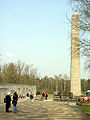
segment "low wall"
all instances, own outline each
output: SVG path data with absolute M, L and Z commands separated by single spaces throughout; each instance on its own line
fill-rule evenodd
M 2 83 L 4 84 L 0 84 L 0 103 L 3 103 L 4 102 L 4 98 L 8 92 L 12 92 L 11 93 L 12 96 L 15 90 L 19 95 L 26 94 L 29 92 L 33 92 L 36 93 L 36 86 L 32 85 L 16 84 L 6 84 Z

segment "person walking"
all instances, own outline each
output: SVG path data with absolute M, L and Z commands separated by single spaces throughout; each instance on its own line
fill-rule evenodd
M 10 92 L 8 92 L 4 100 L 4 101 L 6 104 L 6 112 L 9 112 L 9 109 L 11 105 L 11 99 Z
M 45 99 L 47 100 L 48 96 L 47 92 L 45 95 Z
M 13 95 L 13 99 L 12 103 L 14 108 L 14 113 L 18 112 L 17 111 L 17 106 L 16 108 L 18 97 L 16 90 Z
M 45 92 L 43 91 L 42 96 L 44 99 L 45 95 Z

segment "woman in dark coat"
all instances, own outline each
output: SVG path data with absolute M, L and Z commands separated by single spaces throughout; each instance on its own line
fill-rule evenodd
M 5 98 L 6 100 L 6 112 L 9 112 L 9 109 L 11 105 L 11 99 L 10 92 L 8 92 Z
M 18 97 L 17 92 L 14 92 L 13 96 L 13 100 L 14 112 L 15 114 L 17 111 L 17 106 L 16 108 Z
M 47 101 L 48 94 L 46 92 L 45 98 Z

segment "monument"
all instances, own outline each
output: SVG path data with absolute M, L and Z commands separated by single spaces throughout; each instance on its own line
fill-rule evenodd
M 73 95 L 76 96 L 80 96 L 81 94 L 81 87 L 80 72 L 80 47 L 79 32 L 79 18 L 78 13 L 77 15 L 76 13 L 72 15 L 72 29 L 71 33 L 72 31 L 71 36 L 71 76 L 70 74 L 71 80 L 71 92 L 73 92 Z

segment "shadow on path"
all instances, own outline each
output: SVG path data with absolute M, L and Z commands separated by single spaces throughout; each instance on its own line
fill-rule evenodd
M 78 106 L 74 105 L 76 104 L 72 104 L 65 102 L 53 102 L 53 100 L 52 99 L 41 101 L 38 100 L 33 102 L 29 101 L 31 100 L 26 100 L 22 102 L 19 102 L 17 106 L 18 110 L 18 112 L 17 113 L 13 113 L 13 109 L 13 105 L 10 110 L 12 111 L 12 112 L 8 113 L 5 112 L 5 105 L 0 105 L 0 120 L 90 120 L 90 117 L 86 115 L 79 110 Z

